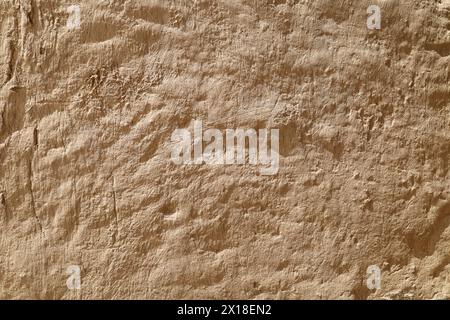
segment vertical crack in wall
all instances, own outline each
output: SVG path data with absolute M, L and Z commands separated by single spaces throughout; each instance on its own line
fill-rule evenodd
M 113 211 L 115 222 L 114 220 L 115 227 L 115 231 L 113 237 L 113 242 L 115 245 L 116 239 L 117 241 L 119 231 L 118 224 L 117 202 L 116 197 L 117 197 L 116 193 L 115 184 L 115 178 L 113 174 L 112 179 L 112 186 L 113 204 Z
M 18 26 L 17 16 L 14 15 L 12 18 L 8 19 L 9 21 L 4 40 L 6 53 L 5 58 L 5 63 L 6 67 L 4 71 L 5 73 L 5 77 L 2 82 L 1 85 L 2 88 L 14 78 L 17 60 L 17 54 L 18 42 L 17 35 L 19 31 Z
M 33 215 L 36 221 L 36 223 L 41 234 L 43 233 L 43 227 L 40 219 L 37 213 L 35 199 L 33 188 L 33 177 L 32 160 L 32 156 L 28 163 L 28 183 L 29 191 L 31 198 L 31 206 Z
M 6 192 L 4 191 L 0 191 L 0 212 L 3 216 L 1 217 L 6 224 L 9 221 L 10 217 L 10 216 L 7 203 L 6 200 Z

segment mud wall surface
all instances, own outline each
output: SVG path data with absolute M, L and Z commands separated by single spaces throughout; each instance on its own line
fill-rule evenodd
M 345 0 L 148 0 L 132 1 L 0 0 L 0 298 L 9 299 L 428 299 L 450 299 L 450 1 L 412 0 L 357 1 Z M 242 164 L 173 163 L 173 132 L 178 129 L 193 130 L 194 121 L 201 121 L 204 130 L 215 129 L 226 137 L 226 129 L 279 130 L 279 164 L 274 174 L 261 174 L 262 163 L 252 164 L 247 154 Z M 375 289 L 367 285 L 367 269 L 372 266 L 380 272 L 381 281 Z M 380 8 L 381 28 L 369 28 L 370 5 Z

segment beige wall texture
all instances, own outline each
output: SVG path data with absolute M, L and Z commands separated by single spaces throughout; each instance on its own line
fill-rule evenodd
M 450 299 L 450 0 L 421 0 L 139 0 L 0 0 L 0 299 Z M 214 134 L 215 155 L 228 131 L 240 128 L 256 132 L 260 140 L 264 129 L 279 133 L 279 141 L 271 140 L 271 149 L 280 159 L 275 173 L 262 174 L 263 162 L 251 163 L 249 136 L 244 143 L 247 152 L 242 163 L 205 163 L 205 151 L 196 159 L 194 148 L 207 148 L 206 131 Z M 201 161 L 174 162 L 175 130 L 191 133 L 185 155 Z M 194 135 L 195 121 L 203 123 L 199 138 Z

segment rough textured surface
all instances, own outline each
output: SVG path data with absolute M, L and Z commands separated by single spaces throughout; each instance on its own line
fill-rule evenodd
M 450 298 L 450 0 L 355 1 L 347 0 L 249 0 L 121 1 L 0 0 L 0 298 L 82 299 L 101 298 L 202 298 L 371 299 Z M 277 176 L 261 176 L 253 166 L 175 166 L 170 160 L 170 136 L 173 129 L 188 127 L 196 118 L 215 128 L 280 128 L 281 167 Z M 377 264 L 382 270 L 382 288 L 376 291 L 366 288 L 366 268 Z M 68 290 L 65 271 L 68 265 L 81 266 L 82 290 Z M 368 5 L 377 4 L 382 8 L 382 30 L 367 30 Z M 81 6 L 81 28 L 67 30 L 67 6 Z

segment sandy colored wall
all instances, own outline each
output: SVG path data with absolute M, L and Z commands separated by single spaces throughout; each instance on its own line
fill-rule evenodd
M 450 1 L 420 0 L 386 1 L 284 0 L 106 1 L 0 0 L 0 299 L 142 299 L 191 298 L 362 299 L 450 299 Z M 179 128 L 191 129 L 195 120 L 202 120 L 204 129 L 267 128 L 279 129 L 279 171 L 273 175 L 261 175 L 260 165 L 178 165 L 171 161 L 172 133 Z M 381 30 L 369 30 L 367 8 L 372 4 L 381 7 Z M 374 265 L 382 272 L 380 289 L 367 288 L 367 268 Z M 71 287 L 67 267 L 79 266 L 81 285 L 79 289 Z M 69 5 L 80 8 L 80 26 L 75 11 L 67 12 Z

